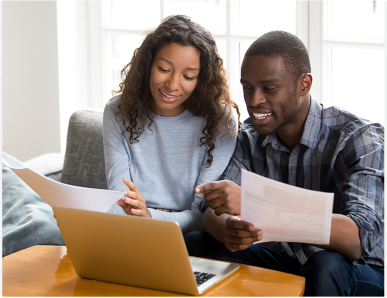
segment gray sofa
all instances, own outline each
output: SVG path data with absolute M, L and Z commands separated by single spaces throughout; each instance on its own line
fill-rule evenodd
M 102 112 L 83 110 L 74 113 L 71 117 L 69 123 L 65 156 L 55 153 L 45 154 L 22 163 L 15 158 L 4 152 L 1 157 L 13 167 L 28 167 L 52 179 L 68 184 L 85 187 L 107 189 L 103 150 L 102 123 Z M 3 223 L 2 227 L 3 243 L 3 257 L 9 254 L 34 245 L 64 245 L 63 240 L 52 213 L 52 209 L 16 175 L 3 163 L 2 168 L 3 181 L 2 198 Z

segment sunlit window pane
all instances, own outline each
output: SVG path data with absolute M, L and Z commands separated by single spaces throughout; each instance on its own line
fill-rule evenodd
M 273 0 L 269 1 L 257 0 L 238 0 L 236 2 L 235 11 L 237 19 L 235 31 L 239 33 L 259 36 L 269 31 L 276 30 L 283 30 L 291 33 L 296 34 L 296 1 L 292 0 Z
M 160 22 L 160 0 L 111 0 L 106 2 L 106 10 L 105 14 L 107 25 L 117 28 L 128 29 L 136 29 L 140 30 L 152 28 L 156 28 Z
M 131 61 L 134 51 L 134 50 L 140 46 L 142 42 L 144 37 L 140 36 L 126 35 L 113 35 L 108 39 L 111 40 L 111 63 L 112 67 L 111 82 L 111 90 L 118 90 L 118 86 L 121 81 L 121 71 L 124 67 L 127 64 Z
M 193 21 L 198 23 L 205 28 L 210 31 L 215 31 L 222 32 L 226 31 L 226 1 L 212 0 L 173 0 L 173 14 L 181 14 L 190 16 Z
M 356 39 L 374 39 L 383 40 L 384 36 L 384 6 L 385 4 L 383 0 L 332 0 L 328 2 L 328 35 L 334 37 L 340 37 Z
M 379 123 L 384 123 L 384 87 L 385 83 L 384 78 L 384 54 L 383 50 L 379 50 L 356 48 L 332 47 L 332 104 L 346 109 L 354 114 Z
M 221 40 L 215 39 L 218 50 L 218 52 L 223 61 L 223 65 L 225 69 L 227 66 L 227 42 L 225 40 Z
M 117 90 L 118 85 L 121 81 L 120 71 L 131 59 L 134 49 L 140 45 L 147 31 L 157 27 L 162 19 L 169 15 L 182 14 L 188 16 L 211 32 L 217 43 L 219 53 L 223 59 L 232 97 L 240 106 L 242 113 L 242 119 L 248 117 L 240 85 L 240 68 L 243 57 L 248 47 L 257 37 L 271 30 L 284 30 L 296 34 L 297 4 L 295 0 L 273 0 L 269 1 L 257 0 L 105 0 L 102 11 L 103 29 L 106 33 L 104 39 L 107 44 L 107 50 L 104 54 L 105 76 L 104 90 Z
M 243 90 L 239 81 L 240 79 L 240 71 L 244 56 L 247 50 L 250 46 L 254 40 L 250 40 L 252 41 L 246 41 L 240 42 L 236 45 L 237 47 L 237 52 L 236 50 L 237 55 L 236 59 L 237 63 L 238 74 L 237 76 L 238 82 L 239 98 L 237 99 L 236 100 L 238 104 L 241 114 L 241 119 L 244 120 L 249 117 L 245 103 L 243 95 Z

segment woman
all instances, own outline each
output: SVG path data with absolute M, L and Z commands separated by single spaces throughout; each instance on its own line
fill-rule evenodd
M 185 16 L 172 16 L 165 19 L 156 30 L 148 34 L 139 48 L 135 50 L 132 60 L 123 69 L 119 93 L 107 103 L 104 113 L 104 144 L 107 179 L 109 189 L 125 191 L 125 197 L 112 206 L 108 212 L 112 213 L 134 215 L 178 222 L 184 233 L 200 229 L 201 213 L 197 207 L 203 199 L 203 195 L 194 193 L 194 187 L 204 182 L 217 180 L 226 167 L 235 147 L 236 135 L 240 123 L 238 107 L 230 98 L 222 60 L 219 56 L 215 42 L 208 31 Z

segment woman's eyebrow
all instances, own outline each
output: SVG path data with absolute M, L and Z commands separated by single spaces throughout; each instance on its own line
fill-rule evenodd
M 175 65 L 173 63 L 165 58 L 159 58 L 159 60 L 163 60 L 169 64 L 171 65 Z
M 200 69 L 198 68 L 194 68 L 188 67 L 185 69 L 195 71 L 200 71 Z
M 171 65 L 174 65 L 174 63 L 165 58 L 159 58 L 159 60 L 162 60 L 166 62 Z M 198 68 L 186 67 L 187 70 L 200 71 L 200 69 Z

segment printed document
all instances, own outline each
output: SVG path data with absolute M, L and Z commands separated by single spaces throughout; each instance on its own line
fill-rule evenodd
M 314 244 L 329 244 L 331 225 L 334 194 L 309 190 L 290 185 L 267 178 L 242 169 L 241 196 L 241 219 L 251 223 L 258 229 L 263 230 L 263 238 L 259 242 L 277 241 L 278 242 L 294 242 Z
M 74 186 L 58 182 L 42 175 L 28 168 L 17 169 L 13 168 L 3 160 L 4 163 L 28 185 L 48 204 L 52 207 L 57 206 L 101 212 L 107 212 L 112 205 L 124 196 L 124 192 L 89 188 Z

